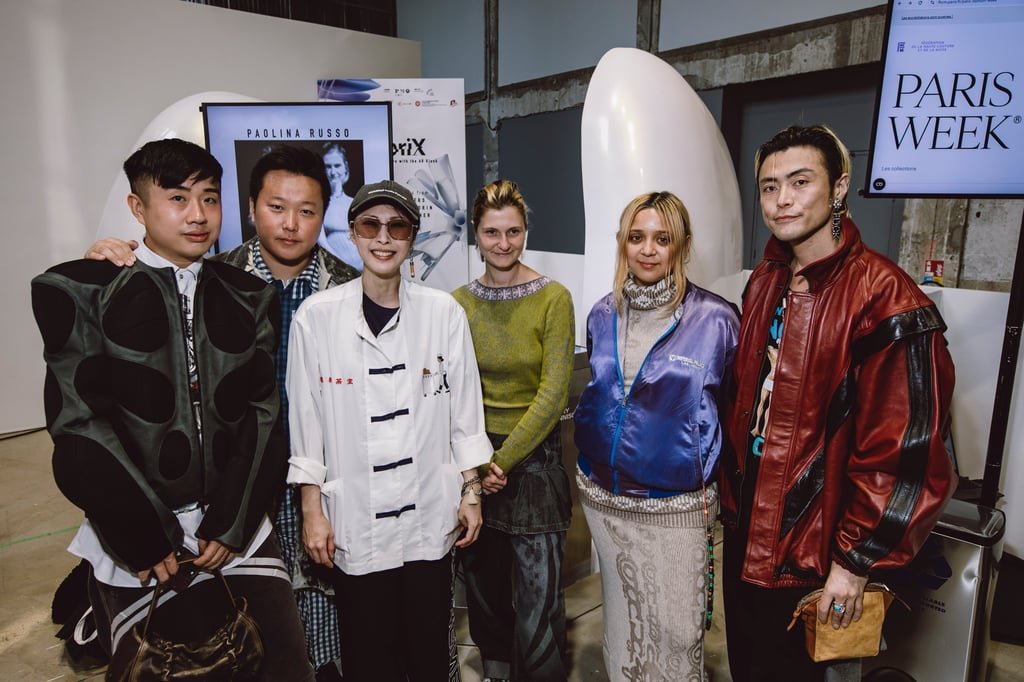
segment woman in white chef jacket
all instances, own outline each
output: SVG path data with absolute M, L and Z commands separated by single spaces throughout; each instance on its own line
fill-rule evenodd
M 439 681 L 451 678 L 454 643 L 449 636 L 452 598 L 452 546 L 466 547 L 475 540 L 481 524 L 481 485 L 475 468 L 488 462 L 493 451 L 485 432 L 479 375 L 465 313 L 449 294 L 401 280 L 400 269 L 418 229 L 419 212 L 411 193 L 399 183 L 385 181 L 361 187 L 349 208 L 350 232 L 364 264 L 361 278 L 310 296 L 295 314 L 290 337 L 287 376 L 291 438 L 288 483 L 301 485 L 304 542 L 313 561 L 333 567 L 345 679 Z

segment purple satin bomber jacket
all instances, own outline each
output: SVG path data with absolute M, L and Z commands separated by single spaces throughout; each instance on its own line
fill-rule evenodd
M 588 478 L 614 494 L 637 497 L 666 497 L 700 489 L 716 479 L 724 433 L 719 420 L 719 401 L 734 358 L 739 324 L 735 308 L 722 298 L 687 281 L 686 292 L 669 327 L 647 353 L 627 395 L 625 391 L 617 343 L 619 318 L 612 293 L 597 301 L 587 319 L 587 342 L 592 378 L 580 397 L 575 413 L 575 442 L 579 450 L 578 465 Z

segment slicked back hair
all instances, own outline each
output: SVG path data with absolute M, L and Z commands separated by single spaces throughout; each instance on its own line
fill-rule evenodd
M 784 129 L 760 146 L 755 155 L 755 184 L 757 183 L 763 163 L 772 154 L 796 147 L 810 147 L 816 149 L 821 153 L 828 176 L 830 192 L 837 180 L 844 174 L 850 174 L 851 164 L 849 151 L 835 133 L 825 125 L 819 124 L 810 126 L 795 125 Z M 843 202 L 842 213 L 849 214 L 847 203 L 844 197 Z

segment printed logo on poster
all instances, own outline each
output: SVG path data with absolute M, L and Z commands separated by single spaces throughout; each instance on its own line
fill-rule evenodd
M 403 266 L 404 276 L 448 292 L 466 283 L 469 278 L 466 240 L 467 218 L 464 95 L 463 79 L 345 79 L 318 81 L 318 97 L 323 100 L 346 102 L 355 101 L 387 101 L 393 104 L 392 140 L 393 179 L 412 190 L 421 213 L 421 227 L 414 245 L 410 264 Z

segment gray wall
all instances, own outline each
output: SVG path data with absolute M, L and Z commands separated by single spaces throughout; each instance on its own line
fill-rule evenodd
M 775 0 L 756 2 L 749 0 L 717 0 L 710 2 L 699 0 L 662 0 L 660 4 L 660 15 L 659 50 L 670 50 L 815 20 L 879 5 L 878 0 L 794 0 L 790 2 Z
M 636 46 L 638 0 L 505 0 L 499 3 L 499 85 L 506 85 L 593 66 L 609 48 Z M 670 50 L 828 17 L 882 4 L 875 0 L 794 0 L 790 2 L 751 2 L 747 0 L 660 0 L 659 50 Z M 422 42 L 424 77 L 464 77 L 467 93 L 484 90 L 484 0 L 396 0 L 399 36 Z
M 614 47 L 635 47 L 637 4 L 636 0 L 508 0 L 500 3 L 499 22 L 499 86 L 540 78 L 567 71 L 594 66 L 606 51 Z
M 79 257 L 92 242 L 106 197 L 135 141 L 152 118 L 177 99 L 204 91 L 230 91 L 270 101 L 315 100 L 317 78 L 362 76 L 415 77 L 420 75 L 419 43 L 171 0 L 35 0 L 4 3 L 0 25 L 0 77 L 4 90 L 0 111 L 4 148 L 0 163 L 4 179 L 0 186 L 5 229 L 20 236 L 0 252 L 4 328 L 0 396 L 0 433 L 42 426 L 43 349 L 29 308 L 29 278 L 58 262 Z
M 398 35 L 431 46 L 422 52 L 422 69 L 424 77 L 464 77 L 466 93 L 484 90 L 484 0 L 397 0 Z
M 397 0 L 400 35 L 423 41 L 424 76 L 465 76 L 467 93 L 478 93 L 467 106 L 467 124 L 472 125 L 484 159 L 468 163 L 483 174 L 469 179 L 470 188 L 494 179 L 509 166 L 500 160 L 504 121 L 570 111 L 582 106 L 593 65 L 611 47 L 632 46 L 650 50 L 674 66 L 701 95 L 720 124 L 736 161 L 741 153 L 742 123 L 748 102 L 735 95 L 753 84 L 764 85 L 815 74 L 842 89 L 853 71 L 879 66 L 884 36 L 885 5 L 875 0 L 833 0 L 753 3 L 748 0 L 724 0 L 714 3 L 692 0 L 448 0 L 424 3 L 414 0 Z M 895 228 L 877 238 L 875 246 L 893 256 L 912 276 L 919 277 L 925 258 L 944 258 L 946 285 L 1008 291 L 1024 201 L 907 199 L 901 210 L 893 203 Z M 572 182 L 552 183 L 542 165 L 531 171 L 546 180 L 532 183 L 553 197 L 529 197 L 536 204 L 555 207 L 559 215 L 537 216 L 539 224 L 580 222 L 583 203 Z M 488 9 L 493 16 L 490 30 L 497 39 L 490 50 L 486 43 Z M 487 57 L 495 64 L 492 86 L 487 88 Z M 747 244 L 750 254 L 758 251 L 756 244 Z M 555 187 L 567 190 L 554 199 Z M 444 11 L 427 11 L 424 4 Z

